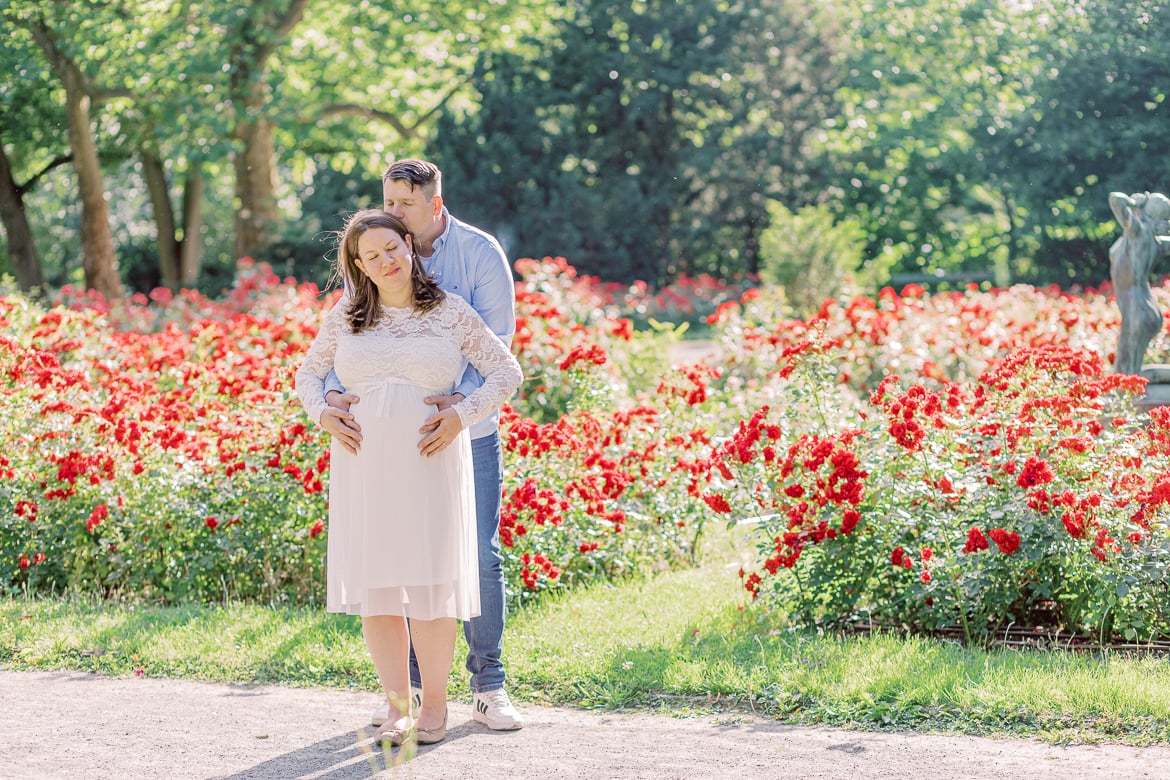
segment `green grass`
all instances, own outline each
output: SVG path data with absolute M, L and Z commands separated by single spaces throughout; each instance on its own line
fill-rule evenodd
M 721 564 L 615 585 L 601 584 L 553 598 L 510 615 L 505 651 L 512 694 L 523 701 L 602 708 L 648 708 L 680 716 L 706 712 L 740 713 L 747 711 L 792 722 L 992 734 L 1036 735 L 1053 741 L 1120 741 L 1136 744 L 1170 744 L 1170 661 L 1163 657 L 1004 650 L 985 652 L 934 639 L 879 635 L 840 638 L 790 630 L 780 613 L 768 613 L 755 604 L 740 612 L 743 601 L 734 571 Z M 313 685 L 376 690 L 357 619 L 305 609 L 249 606 L 160 608 L 115 606 L 79 600 L 16 600 L 0 603 L 0 665 L 10 669 L 81 669 L 116 675 L 143 674 L 223 681 Z M 452 695 L 468 696 L 460 646 L 452 678 Z

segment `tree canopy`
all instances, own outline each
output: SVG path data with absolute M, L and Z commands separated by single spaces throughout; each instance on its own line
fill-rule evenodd
M 594 1 L 569 4 L 550 32 L 528 55 L 484 53 L 472 81 L 480 99 L 476 112 L 444 111 L 432 148 L 436 158 L 460 182 L 456 196 L 465 215 L 500 233 L 519 255 L 561 254 L 584 270 L 613 279 L 664 282 L 681 272 L 741 273 L 758 270 L 759 235 L 767 223 L 767 200 L 815 200 L 817 187 L 808 149 L 809 137 L 830 114 L 835 86 L 831 38 L 805 4 L 774 0 L 759 3 Z
M 858 272 L 994 270 L 997 280 L 1096 284 L 1108 277 L 1105 252 L 1115 230 L 1106 205 L 1107 192 L 1166 189 L 1165 97 L 1170 84 L 1170 11 L 1159 0 L 1035 0 L 1025 3 L 967 0 L 798 3 L 793 0 L 576 0 L 565 4 L 537 0 L 369 0 L 341 5 L 323 0 L 104 0 L 100 3 L 0 0 L 0 209 L 4 251 L 0 265 L 24 290 L 76 280 L 116 298 L 124 288 L 221 284 L 244 253 L 284 263 L 289 273 L 314 274 L 344 213 L 377 202 L 379 172 L 394 158 L 425 154 L 442 166 L 453 212 L 499 235 L 512 256 L 563 255 L 584 271 L 614 280 L 666 283 L 682 273 L 755 274 L 769 263 L 762 238 L 776 216 L 814 208 L 865 236 Z

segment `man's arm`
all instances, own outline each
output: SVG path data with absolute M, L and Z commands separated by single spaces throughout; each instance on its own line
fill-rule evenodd
M 335 371 L 331 370 L 325 380 L 324 388 L 324 394 L 327 400 L 330 393 L 333 392 L 345 393 L 344 387 L 336 375 Z
M 468 301 L 494 333 L 510 348 L 515 331 L 515 288 L 510 266 L 499 243 L 483 241 L 476 244 L 467 259 L 471 278 L 475 281 Z M 482 378 L 473 367 L 469 366 L 454 392 L 466 397 L 482 384 Z
M 509 348 L 515 331 L 515 289 L 510 266 L 502 249 L 494 239 L 475 242 L 468 250 L 466 255 L 467 277 L 472 283 L 467 300 L 488 326 Z M 468 396 L 483 384 L 483 378 L 470 363 L 451 395 L 427 397 L 424 402 L 437 406 L 441 413 Z M 428 419 L 420 429 L 421 434 L 433 433 L 439 425 L 439 414 Z

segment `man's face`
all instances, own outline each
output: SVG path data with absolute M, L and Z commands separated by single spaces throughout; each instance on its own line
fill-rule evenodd
M 436 237 L 440 225 L 442 210 L 442 196 L 427 197 L 422 188 L 412 186 L 409 180 L 389 179 L 383 181 L 383 207 L 385 211 L 401 219 L 412 232 L 425 242 Z

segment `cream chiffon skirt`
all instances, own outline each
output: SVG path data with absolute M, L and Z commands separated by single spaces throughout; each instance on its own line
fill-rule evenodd
M 357 456 L 334 443 L 331 450 L 327 568 L 327 610 L 363 616 L 399 615 L 422 620 L 450 617 L 466 620 L 480 613 L 476 517 L 469 431 L 463 430 L 450 446 L 431 458 L 419 454 L 420 426 L 437 408 L 423 403 L 425 396 L 445 393 L 394 380 L 378 384 L 350 389 L 362 399 L 351 410 L 364 436 Z

